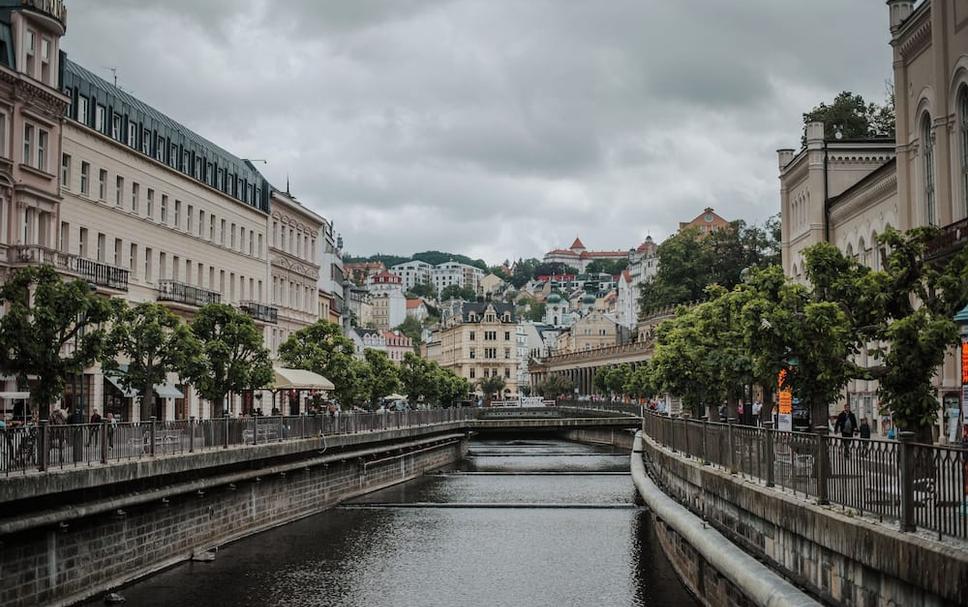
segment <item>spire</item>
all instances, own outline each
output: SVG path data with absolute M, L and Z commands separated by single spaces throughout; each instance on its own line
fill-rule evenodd
M 290 180 L 289 175 L 287 172 L 286 190 L 286 194 L 291 197 L 290 188 Z

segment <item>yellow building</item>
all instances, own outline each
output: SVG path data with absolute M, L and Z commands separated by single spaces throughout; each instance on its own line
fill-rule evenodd
M 434 348 L 428 348 L 428 357 L 442 366 L 467 379 L 480 394 L 477 385 L 481 380 L 495 375 L 504 379 L 506 385 L 502 397 L 516 397 L 518 392 L 517 374 L 518 364 L 515 348 L 516 323 L 513 305 L 503 303 L 481 302 L 477 303 L 464 303 L 460 314 L 455 314 L 443 323 L 434 337 Z

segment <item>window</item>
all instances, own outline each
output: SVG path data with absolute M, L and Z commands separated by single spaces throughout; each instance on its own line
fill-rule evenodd
M 254 251 L 254 241 L 253 232 L 250 231 L 249 234 L 248 249 L 248 253 L 250 256 L 253 255 Z
M 25 42 L 26 60 L 25 71 L 30 77 L 35 77 L 35 43 L 36 34 L 31 30 L 26 28 L 25 37 Z
M 47 159 L 48 141 L 49 135 L 47 131 L 43 129 L 37 129 L 38 136 L 37 143 L 37 161 L 36 168 L 46 172 L 47 169 Z
M 510 340 L 510 332 L 506 331 L 504 335 L 505 342 Z
M 46 38 L 41 38 L 41 80 L 45 83 L 50 84 L 50 71 L 51 47 L 50 40 Z
M 475 370 L 473 367 L 469 369 L 469 378 L 471 379 L 475 379 L 476 375 Z
M 5 113 L 0 112 L 0 156 L 9 157 L 7 150 L 6 125 L 6 119 L 7 117 Z
M 124 187 L 124 178 L 120 176 L 117 176 L 116 181 L 116 206 L 121 207 L 122 205 L 122 199 Z
M 159 161 L 164 162 L 164 158 L 166 149 L 166 144 L 164 136 L 159 134 L 157 140 L 155 150 L 155 158 Z
M 193 225 L 194 217 L 193 208 L 192 204 L 187 206 L 187 211 L 186 215 L 187 219 L 187 232 L 192 233 L 193 229 Z
M 62 220 L 60 227 L 60 233 L 59 250 L 65 253 L 69 253 L 69 244 L 70 226 L 68 222 L 63 222 Z
M 77 117 L 78 121 L 85 125 L 89 125 L 89 120 L 88 107 L 89 105 L 87 97 L 80 95 L 78 97 L 78 115 Z
M 88 234 L 88 230 L 85 228 L 80 228 L 78 241 L 79 247 L 79 254 L 82 258 L 87 256 Z
M 88 162 L 82 161 L 81 165 L 80 182 L 80 190 L 83 195 L 89 195 L 90 164 Z
M 108 174 L 105 169 L 99 169 L 99 198 L 102 202 L 106 199 L 106 190 L 107 186 Z
M 215 215 L 209 215 L 209 240 L 214 242 L 215 238 L 216 220 Z
M 232 222 L 231 226 L 230 237 L 230 247 L 235 250 L 236 244 L 236 224 Z
M 130 246 L 129 263 L 129 271 L 133 274 L 135 274 L 137 269 L 137 263 L 138 249 L 137 244 L 131 242 Z
M 121 142 L 122 132 L 122 119 L 121 114 L 113 113 L 112 120 L 112 137 L 116 140 Z
M 137 139 L 138 127 L 136 123 L 129 121 L 128 126 L 128 142 L 129 147 L 136 148 L 137 146 Z
M 509 348 L 505 348 L 504 351 L 504 358 L 506 359 L 510 359 L 511 357 L 511 349 Z
M 71 185 L 71 156 L 65 153 L 66 154 L 62 154 L 61 181 L 61 186 L 69 190 Z
M 189 150 L 184 150 L 182 156 L 182 163 L 181 170 L 186 173 L 191 173 L 191 154 Z
M 29 165 L 31 163 L 32 155 L 31 153 L 32 149 L 31 147 L 34 136 L 34 127 L 29 124 L 24 124 L 23 153 L 22 162 Z
M 150 156 L 150 149 L 152 137 L 151 134 L 151 130 L 145 127 L 142 131 L 141 149 L 143 154 Z
M 921 130 L 923 166 L 923 198 L 926 224 L 935 226 L 937 222 L 935 204 L 934 145 L 934 135 L 930 115 L 924 114 L 922 119 Z
M 139 210 L 140 188 L 139 184 L 133 181 L 131 192 L 131 211 L 137 213 Z
M 203 234 L 205 221 L 205 213 L 202 209 L 199 212 L 198 232 L 198 236 L 202 238 Z
M 168 215 L 168 196 L 163 194 L 161 198 L 160 219 L 161 223 L 167 225 Z
M 159 272 L 159 279 L 164 279 L 167 274 L 167 257 L 165 252 L 159 252 L 159 267 L 158 265 Z
M 154 190 L 150 188 L 147 189 L 146 211 L 146 215 L 149 219 L 153 219 L 154 201 Z
M 113 264 L 120 267 L 122 262 L 122 240 L 115 237 L 114 242 L 114 253 Z
M 962 192 L 962 216 L 968 217 L 968 86 L 961 86 L 958 102 L 958 110 L 960 121 L 961 172 Z
M 106 127 L 105 121 L 106 115 L 106 109 L 104 105 L 96 104 L 95 123 L 95 129 L 98 131 L 103 133 Z
M 469 351 L 469 358 L 471 359 L 475 359 L 476 357 L 476 348 L 471 347 Z
M 505 368 L 504 371 L 504 377 L 507 379 L 511 378 L 510 377 L 510 368 Z
M 470 331 L 469 334 L 469 339 L 470 341 L 474 341 L 475 339 L 475 331 Z
M 174 212 L 174 227 L 179 230 L 180 227 L 181 205 L 181 201 L 175 199 Z
M 151 281 L 152 277 L 152 258 L 153 252 L 151 248 L 146 248 L 144 254 L 144 279 L 146 282 Z
M 245 246 L 245 237 L 246 231 L 244 227 L 240 227 L 240 238 L 239 240 L 240 250 L 243 250 Z
M 168 161 L 169 165 L 174 168 L 177 168 L 178 156 L 178 147 L 176 143 L 171 143 L 170 146 Z
M 222 219 L 220 222 L 220 244 L 225 245 L 226 225 L 226 220 Z
M 258 257 L 262 258 L 263 252 L 263 236 L 260 232 L 260 234 L 258 234 L 258 246 L 257 251 Z
M 176 255 L 172 255 L 172 280 L 179 280 L 180 272 L 180 258 Z

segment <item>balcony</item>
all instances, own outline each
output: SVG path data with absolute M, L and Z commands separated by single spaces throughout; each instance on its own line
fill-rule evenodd
M 96 286 L 122 291 L 128 291 L 129 275 L 128 270 L 93 260 L 70 254 L 39 245 L 19 245 L 14 247 L 16 254 L 15 260 L 23 264 L 37 265 L 50 265 L 59 271 L 86 281 Z
M 272 306 L 252 301 L 242 301 L 239 305 L 240 309 L 254 319 L 271 324 L 276 324 L 278 320 L 278 309 Z
M 220 303 L 220 293 L 195 286 L 175 280 L 165 279 L 158 281 L 158 291 L 159 289 L 158 301 L 165 301 L 185 304 L 196 307 L 201 307 L 205 305 L 216 303 Z
M 925 259 L 930 260 L 940 259 L 948 256 L 954 253 L 962 247 L 968 244 L 968 218 L 964 218 L 941 228 L 939 235 L 932 241 L 928 243 L 925 249 Z

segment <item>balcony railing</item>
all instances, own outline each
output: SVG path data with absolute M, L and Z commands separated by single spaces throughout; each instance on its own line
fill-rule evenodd
M 252 301 L 243 301 L 239 303 L 239 308 L 255 320 L 259 320 L 267 323 L 276 324 L 278 321 L 278 308 Z
M 65 253 L 46 247 L 38 245 L 17 245 L 16 250 L 16 259 L 22 263 L 44 265 L 50 265 L 62 272 L 73 275 L 95 285 L 123 291 L 128 291 L 129 271 L 125 269 L 74 255 Z
M 167 301 L 186 304 L 198 307 L 214 303 L 220 303 L 220 293 L 195 286 L 175 280 L 165 279 L 159 281 L 159 301 Z
M 968 218 L 965 218 L 941 228 L 940 234 L 932 241 L 927 244 L 925 251 L 925 257 L 928 259 L 936 259 L 949 255 L 968 243 Z

